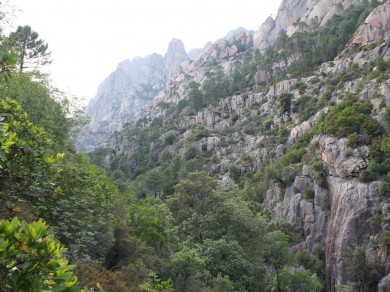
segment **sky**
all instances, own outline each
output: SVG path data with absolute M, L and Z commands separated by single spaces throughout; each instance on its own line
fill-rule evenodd
M 222 1 L 204 0 L 189 1 L 183 0 L 109 0 L 12 0 L 11 4 L 17 8 L 11 30 L 15 30 L 18 25 L 30 25 L 49 46 L 53 62 L 46 70 L 50 74 L 53 84 L 63 91 L 80 98 L 84 98 L 86 102 L 95 96 L 99 84 L 115 70 L 118 63 L 126 59 L 131 60 L 138 56 L 142 57 L 155 53 L 164 55 L 172 38 L 177 38 L 182 40 L 188 53 L 192 48 L 203 48 L 208 41 L 214 42 L 223 37 L 230 31 L 240 27 L 254 31 L 270 16 L 275 16 L 282 0 L 226 0 Z

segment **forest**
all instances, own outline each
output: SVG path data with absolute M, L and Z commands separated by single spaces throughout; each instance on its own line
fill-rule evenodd
M 225 185 L 208 169 L 220 160 L 215 153 L 196 149 L 195 144 L 202 139 L 217 134 L 203 127 L 195 127 L 183 143 L 184 153 L 172 153 L 164 149 L 179 142 L 176 134 L 170 133 L 182 113 L 190 116 L 238 92 L 254 90 L 253 77 L 258 70 L 264 70 L 270 78 L 255 89 L 266 93 L 272 85 L 285 78 L 301 78 L 313 73 L 324 62 L 330 62 L 342 52 L 358 27 L 379 2 L 371 1 L 338 14 L 322 28 L 316 19 L 309 25 L 301 22 L 303 29 L 289 37 L 282 32 L 275 44 L 263 52 L 240 48 L 245 53 L 240 68 L 228 77 L 221 71 L 210 75 L 203 84 L 191 83 L 188 96 L 177 104 L 163 103 L 158 105 L 174 119 L 143 119 L 115 134 L 117 142 L 130 140 L 138 145 L 131 157 L 115 155 L 116 148 L 100 148 L 88 154 L 75 151 L 74 141 L 88 122 L 73 98 L 54 87 L 42 68 L 52 61 L 49 46 L 30 26 L 19 27 L 8 35 L 0 35 L 0 291 L 217 291 L 326 291 L 325 251 L 318 243 L 309 250 L 295 247 L 304 240 L 305 231 L 286 222 L 271 220 L 271 213 L 263 204 L 267 191 L 276 185 L 282 189 L 289 189 L 305 164 L 310 166 L 317 187 L 327 188 L 326 169 L 317 152 L 318 144 L 310 143 L 315 136 L 326 135 L 348 140 L 349 156 L 357 147 L 368 145 L 372 158 L 357 179 L 363 183 L 382 181 L 381 194 L 387 199 L 390 192 L 390 138 L 380 123 L 372 117 L 373 106 L 370 102 L 359 99 L 355 93 L 344 92 L 340 104 L 331 103 L 331 96 L 345 81 L 361 78 L 361 86 L 372 80 L 380 82 L 389 78 L 390 61 L 379 57 L 360 67 L 352 66 L 338 76 L 324 76 L 310 84 L 296 82 L 294 89 L 303 93 L 297 103 L 289 93 L 277 97 L 276 107 L 279 114 L 296 114 L 302 122 L 326 107 L 330 109 L 306 132 L 278 158 L 250 172 L 252 157 L 246 152 L 240 159 L 240 164 L 229 163 L 227 172 L 233 180 L 231 184 Z M 345 269 L 350 281 L 339 291 L 377 291 L 378 282 L 385 275 L 381 264 L 368 262 L 363 245 L 355 245 L 344 254 L 351 259 Z M 288 132 L 286 127 L 274 125 L 270 116 L 259 120 L 249 114 L 246 122 L 236 126 L 243 135 L 260 132 L 271 138 L 264 143 L 268 149 L 275 149 L 280 144 L 287 144 Z M 227 146 L 232 142 L 228 136 L 241 116 L 234 113 L 231 117 L 233 127 L 220 134 Z M 307 187 L 300 190 L 305 200 L 314 206 L 315 189 Z M 327 88 L 318 99 L 308 88 L 312 85 Z M 382 246 L 390 247 L 390 230 L 380 236 Z M 370 224 L 379 230 L 386 219 L 378 218 Z M 151 154 L 151 143 L 161 150 L 157 158 Z M 390 126 L 390 111 L 387 107 L 386 118 Z M 110 164 L 105 163 L 105 157 L 111 156 Z

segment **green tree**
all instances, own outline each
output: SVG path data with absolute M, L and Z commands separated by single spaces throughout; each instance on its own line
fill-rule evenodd
M 1 76 L 5 79 L 0 81 L 8 81 L 12 75 L 13 73 L 16 62 L 16 57 L 15 53 L 14 53 L 4 49 L 0 51 L 0 70 Z
M 168 245 L 169 242 L 173 240 L 175 231 L 173 227 L 173 222 L 174 220 L 169 209 L 158 199 L 148 198 L 146 199 L 135 199 L 129 207 L 126 213 L 127 224 L 131 229 L 134 235 L 135 235 L 140 239 L 146 242 L 155 249 L 159 251 Z
M 18 66 L 20 71 L 30 68 L 35 69 L 41 65 L 45 65 L 51 63 L 50 56 L 51 54 L 48 50 L 48 44 L 41 39 L 39 39 L 39 34 L 32 30 L 30 26 L 18 26 L 15 32 L 10 33 L 10 35 L 4 40 L 5 47 L 11 49 L 16 52 L 18 56 L 17 60 Z
M 289 265 L 292 261 L 292 257 L 288 249 L 289 247 L 289 239 L 287 235 L 282 232 L 278 230 L 279 231 L 274 231 L 267 234 L 266 257 L 266 262 L 270 264 L 275 270 L 275 285 L 276 291 L 281 292 L 283 291 L 282 286 L 282 281 L 281 274 L 284 267 Z
M 234 291 L 259 291 L 262 284 L 263 272 L 262 267 L 253 262 L 240 244 L 236 241 L 228 241 L 225 239 L 213 240 L 206 240 L 203 245 L 203 250 L 202 254 L 205 261 L 207 270 L 211 273 L 212 276 L 216 277 L 220 274 L 228 276 L 232 282 L 234 287 Z
M 150 292 L 174 292 L 172 279 L 169 278 L 169 279 L 165 281 L 158 278 L 158 276 L 153 272 L 149 273 L 149 277 L 148 281 L 144 283 L 139 286 L 143 291 Z
M 345 261 L 346 265 L 346 269 L 349 279 L 352 283 L 354 287 L 358 289 L 358 291 L 376 291 L 378 286 L 379 281 L 383 276 L 381 273 L 379 266 L 375 263 L 369 262 L 366 256 L 366 250 L 364 246 L 357 246 L 348 250 L 345 255 L 346 259 Z
M 67 255 L 69 259 L 81 261 L 97 260 L 101 258 L 104 258 L 114 241 L 114 219 L 111 213 L 113 204 L 119 197 L 118 190 L 114 183 L 106 176 L 104 169 L 99 168 L 91 164 L 88 157 L 83 154 L 72 154 L 68 153 L 65 157 L 61 166 L 61 172 L 56 176 L 54 181 L 57 187 L 55 196 L 52 196 L 39 206 L 39 215 L 46 220 L 55 230 L 60 241 L 68 247 Z
M 172 255 L 170 260 L 172 268 L 171 267 L 172 272 L 176 279 L 175 284 L 176 288 L 183 288 L 187 285 L 190 280 L 190 278 L 196 275 L 204 272 L 205 260 L 201 257 L 199 253 L 196 249 L 186 247 Z
M 281 290 L 279 291 L 288 292 L 302 291 L 309 292 L 318 292 L 322 291 L 323 287 L 317 278 L 315 274 L 313 274 L 308 270 L 298 270 L 294 271 L 293 269 L 283 268 L 279 276 Z
M 193 212 L 196 212 L 200 214 L 206 214 L 211 206 L 210 205 L 208 199 L 212 194 L 217 187 L 217 182 L 213 178 L 209 177 L 206 173 L 202 172 L 195 172 L 187 174 L 186 179 L 181 180 L 175 187 L 176 195 L 169 200 L 169 204 L 171 204 L 171 210 L 177 215 L 181 214 L 184 216 L 186 216 Z M 181 219 L 178 220 L 181 222 Z M 189 212 L 186 214 L 184 213 Z
M 203 106 L 203 95 L 199 88 L 199 84 L 198 84 L 195 82 L 191 82 L 189 86 L 188 100 L 189 99 L 190 100 L 192 107 L 192 109 L 196 111 L 200 110 Z
M 29 224 L 19 221 L 16 216 L 12 221 L 0 220 L 0 290 L 9 291 L 74 291 L 78 282 L 72 271 L 73 266 L 68 265 L 68 261 L 62 256 L 64 249 L 57 240 L 54 239 L 54 235 L 48 232 L 48 225 L 40 220 Z

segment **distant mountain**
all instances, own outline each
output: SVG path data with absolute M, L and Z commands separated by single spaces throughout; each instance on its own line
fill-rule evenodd
M 106 79 L 99 85 L 96 96 L 89 103 L 86 109 L 86 113 L 91 119 L 88 135 L 80 138 L 77 142 L 77 148 L 86 151 L 90 151 L 99 146 L 104 146 L 107 139 L 116 131 L 121 130 L 123 125 L 127 122 L 156 96 L 159 91 L 164 88 L 167 82 L 179 69 L 181 62 L 190 60 L 181 41 L 177 39 L 173 39 L 169 44 L 167 52 L 164 57 L 158 54 L 153 54 L 144 58 L 138 57 L 132 60 L 125 60 L 117 65 L 117 69 Z

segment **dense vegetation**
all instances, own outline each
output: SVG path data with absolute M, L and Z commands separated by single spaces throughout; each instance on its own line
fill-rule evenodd
M 220 68 L 210 75 L 202 85 L 193 82 L 189 86 L 188 96 L 176 105 L 165 103 L 158 104 L 173 119 L 143 118 L 114 137 L 118 143 L 125 141 L 133 150 L 131 155 L 121 155 L 118 149 L 99 149 L 87 155 L 75 152 L 71 138 L 73 129 L 84 122 L 73 110 L 71 100 L 54 88 L 38 68 L 49 62 L 48 45 L 28 26 L 19 28 L 1 41 L 0 124 L 0 291 L 74 291 L 86 287 L 99 287 L 108 291 L 324 291 L 325 274 L 324 249 L 317 243 L 309 251 L 296 246 L 304 241 L 304 230 L 284 222 L 272 222 L 263 202 L 270 187 L 285 190 L 292 187 L 295 177 L 301 174 L 303 165 L 309 165 L 313 179 L 318 187 L 326 189 L 326 170 L 318 151 L 318 144 L 313 139 L 317 134 L 347 139 L 351 154 L 357 147 L 369 145 L 371 157 L 367 168 L 360 173 L 359 180 L 363 182 L 382 180 L 382 193 L 386 198 L 390 183 L 390 141 L 381 124 L 372 117 L 373 103 L 358 98 L 358 92 L 344 92 L 340 83 L 359 77 L 361 88 L 371 80 L 383 81 L 390 71 L 390 62 L 378 58 L 361 68 L 351 67 L 338 76 L 323 76 L 306 84 L 298 80 L 290 92 L 274 98 L 274 113 L 259 117 L 256 103 L 244 113 L 232 113 L 230 127 L 218 133 L 199 126 L 189 129 L 177 127 L 180 114 L 191 116 L 226 97 L 242 91 L 264 91 L 283 76 L 301 78 L 323 62 L 333 60 L 345 46 L 361 21 L 379 3 L 372 1 L 360 7 L 354 7 L 337 15 L 322 29 L 316 20 L 290 37 L 281 34 L 276 44 L 265 52 L 244 52 L 242 66 L 229 76 L 225 76 Z M 224 167 L 232 182 L 224 186 L 212 168 L 222 164 L 218 153 L 207 146 L 206 137 L 217 137 L 227 156 L 232 153 L 233 146 L 258 133 L 266 137 L 258 146 L 274 152 L 278 146 L 286 144 L 293 115 L 299 121 L 306 121 L 324 107 L 328 108 L 313 127 L 276 157 L 272 157 L 254 170 L 252 154 L 246 152 Z M 383 272 L 379 266 L 367 262 L 363 246 L 355 246 L 349 253 L 353 263 L 346 268 L 352 284 L 363 291 L 374 291 Z M 302 193 L 303 198 L 314 205 L 315 191 L 310 188 L 292 190 Z M 253 77 L 258 70 L 265 70 L 269 79 L 260 84 L 254 84 Z M 380 229 L 387 219 L 377 216 L 371 223 L 373 230 Z M 390 246 L 390 235 L 385 231 L 380 237 L 382 246 Z M 285 116 L 287 121 L 276 126 L 272 115 Z M 23 39 L 30 43 L 31 54 L 23 54 Z M 331 96 L 340 95 L 337 106 Z

